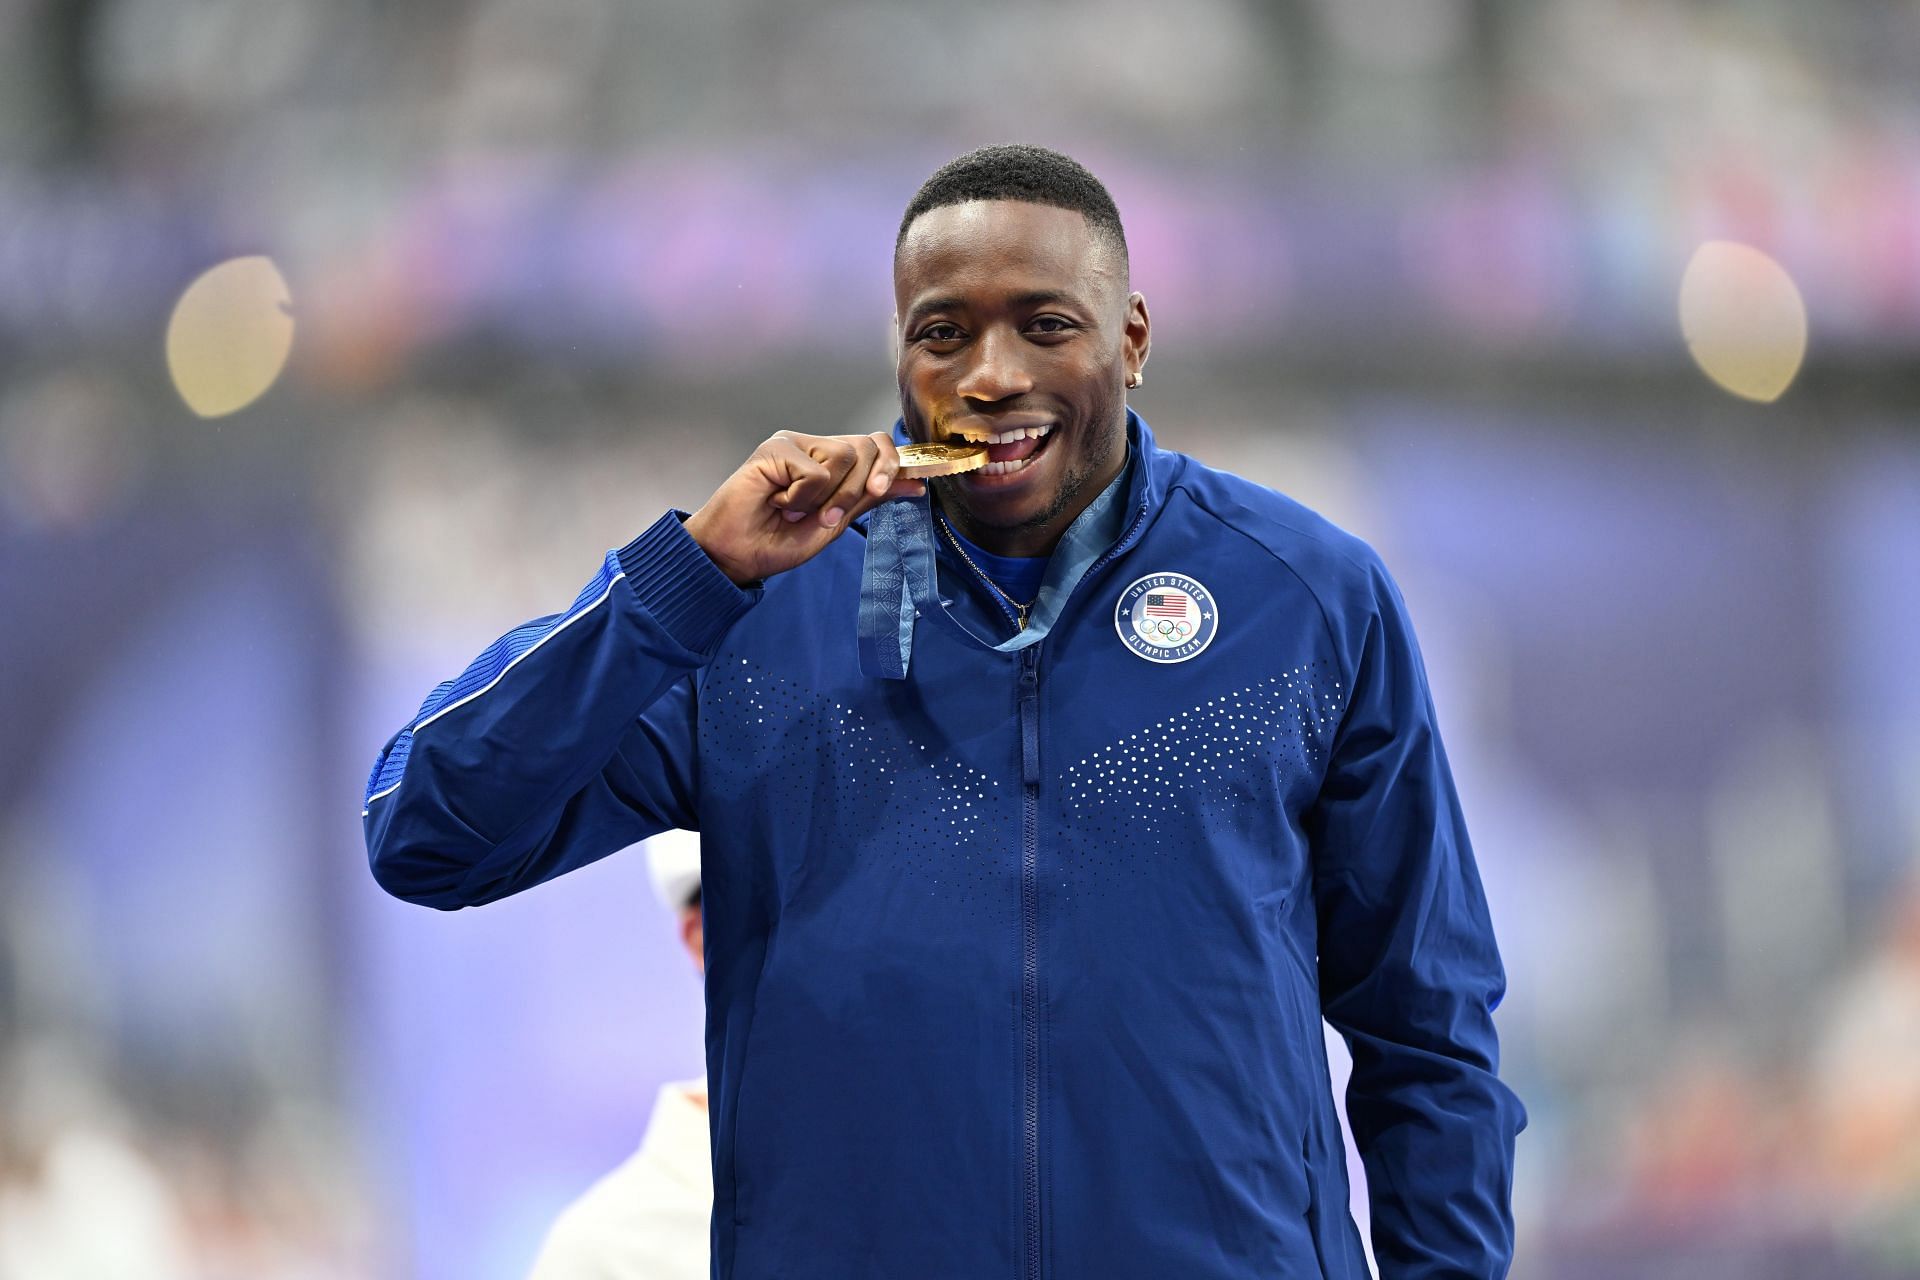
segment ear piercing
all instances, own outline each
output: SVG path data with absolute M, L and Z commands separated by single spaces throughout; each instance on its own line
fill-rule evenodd
M 1142 385 L 1144 381 L 1144 376 L 1142 372 L 1135 371 L 1128 374 L 1125 381 L 1125 385 L 1129 388 L 1136 388 Z

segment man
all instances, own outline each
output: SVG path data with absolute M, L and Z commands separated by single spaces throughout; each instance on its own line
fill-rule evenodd
M 1368 1171 L 1376 1252 L 1383 1277 L 1498 1277 L 1511 1256 L 1510 1173 L 1522 1108 L 1497 1078 L 1493 1010 L 1505 981 L 1401 597 L 1370 549 L 1286 498 L 1161 448 L 1124 400 L 1148 360 L 1150 325 L 1111 198 L 1086 169 L 1039 147 L 989 147 L 936 172 L 906 208 L 893 259 L 902 419 L 892 436 L 774 435 L 691 516 L 670 513 L 614 554 L 569 610 L 510 633 L 429 701 L 375 763 L 365 814 L 374 875 L 400 897 L 448 909 L 512 894 L 668 826 L 703 833 L 716 1277 L 1093 1280 L 1363 1275 L 1319 1026 L 1323 1014 L 1352 1047 L 1349 1116 Z M 899 443 L 988 439 L 990 465 L 930 484 L 900 479 Z
M 705 1080 L 668 1083 L 661 1088 L 639 1149 L 564 1210 L 552 1228 L 532 1269 L 529 1280 L 700 1280 L 710 1274 L 708 1231 L 712 1201 Z M 698 970 L 704 967 L 698 838 L 672 830 L 645 842 L 655 896 L 675 914 L 680 938 Z

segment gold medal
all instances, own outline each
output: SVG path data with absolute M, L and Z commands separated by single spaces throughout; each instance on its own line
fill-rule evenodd
M 990 459 L 985 443 L 961 445 L 937 443 L 919 443 L 905 446 L 897 450 L 902 466 L 896 474 L 899 479 L 923 479 L 967 472 L 985 465 Z

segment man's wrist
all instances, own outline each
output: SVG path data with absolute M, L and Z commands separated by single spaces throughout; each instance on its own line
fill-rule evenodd
M 696 653 L 710 653 L 734 622 L 757 602 L 757 585 L 743 586 L 732 581 L 684 529 L 685 512 L 670 511 L 637 538 L 614 553 L 638 602 L 683 646 Z
M 727 559 L 716 553 L 711 542 L 703 509 L 681 517 L 686 532 L 723 574 L 737 586 L 743 589 L 750 589 L 762 585 L 763 580 L 731 564 Z

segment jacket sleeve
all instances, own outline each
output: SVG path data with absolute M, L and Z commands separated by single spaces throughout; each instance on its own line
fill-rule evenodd
M 1349 1122 L 1367 1173 L 1374 1249 L 1382 1280 L 1488 1280 L 1506 1275 L 1514 1246 L 1510 1197 L 1515 1137 L 1526 1121 L 1523 1106 L 1497 1077 L 1498 1047 L 1492 1014 L 1506 987 L 1487 907 L 1437 726 L 1422 663 L 1398 590 L 1379 565 L 1372 566 L 1373 607 L 1366 616 L 1348 706 L 1336 735 L 1323 788 L 1311 816 L 1322 1013 L 1345 1038 L 1354 1062 L 1347 1095 Z
M 532 886 L 670 827 L 699 829 L 694 803 L 694 680 L 730 628 L 758 599 L 726 578 L 685 531 L 677 513 L 669 513 L 626 547 L 608 554 L 600 570 L 567 611 L 531 622 L 496 640 L 459 677 L 434 689 L 414 719 L 388 742 L 373 766 L 362 809 L 372 875 L 383 888 L 408 901 L 445 909 L 485 903 Z

